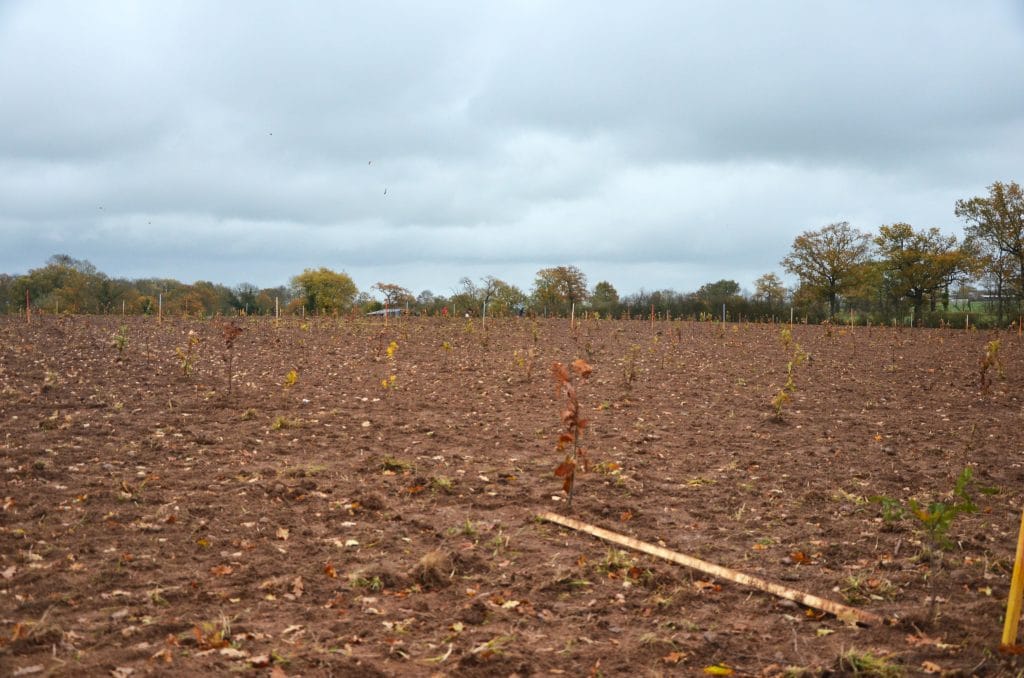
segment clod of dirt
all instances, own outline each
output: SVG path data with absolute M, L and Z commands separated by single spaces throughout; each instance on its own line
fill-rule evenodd
M 361 496 L 357 499 L 358 504 L 364 509 L 372 511 L 380 511 L 386 508 L 386 504 L 383 498 L 379 494 L 371 492 Z
M 432 589 L 443 588 L 451 583 L 451 578 L 456 575 L 466 575 L 487 571 L 488 567 L 485 561 L 479 555 L 456 552 L 445 552 L 439 549 L 434 549 L 425 554 L 411 571 L 410 577 L 426 589 Z
M 460 621 L 468 624 L 477 625 L 483 624 L 486 620 L 488 611 L 486 604 L 478 599 L 463 609 L 459 617 Z
M 450 578 L 454 571 L 452 559 L 449 555 L 440 550 L 435 549 L 425 554 L 414 567 L 410 576 L 425 589 L 443 588 L 450 583 Z

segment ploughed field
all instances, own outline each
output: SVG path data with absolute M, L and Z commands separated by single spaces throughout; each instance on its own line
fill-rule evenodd
M 506 675 L 726 674 L 841 673 L 873 658 L 907 672 L 1013 672 L 1016 659 L 997 654 L 1024 492 L 1023 400 L 1024 354 L 1017 333 L 796 325 L 791 337 L 811 358 L 793 367 L 794 390 L 777 420 L 771 402 L 785 382 L 791 353 L 774 325 L 631 321 L 529 320 L 404 319 L 390 322 L 344 319 L 240 319 L 229 396 L 222 324 L 173 318 L 45 317 L 0 319 L 0 675 L 116 675 L 246 673 L 257 675 Z M 879 615 L 890 622 L 864 627 L 535 518 L 548 510 Z M 554 449 L 563 423 L 550 365 L 578 358 L 594 366 L 589 381 L 577 384 L 591 469 L 579 475 L 571 510 L 554 470 L 565 456 Z M 955 517 L 941 561 L 915 517 L 887 521 L 874 497 L 946 501 L 967 466 L 977 511 Z M 982 389 L 979 365 L 989 342 L 998 337 L 1003 373 Z

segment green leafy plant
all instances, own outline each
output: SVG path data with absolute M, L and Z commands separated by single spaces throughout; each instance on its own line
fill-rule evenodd
M 580 437 L 588 422 L 580 416 L 580 408 L 573 373 L 582 381 L 586 381 L 592 373 L 592 367 L 581 359 L 575 359 L 571 365 L 572 371 L 561 363 L 557 362 L 552 365 L 552 373 L 556 381 L 559 394 L 565 396 L 565 407 L 561 413 L 562 431 L 559 436 L 556 447 L 557 451 L 565 453 L 565 458 L 555 470 L 555 475 L 563 479 L 563 490 L 568 494 L 568 505 L 571 509 L 577 469 L 587 470 L 587 452 L 580 444 Z
M 937 598 L 934 594 L 936 574 L 941 571 L 944 552 L 954 546 L 949 534 L 953 524 L 959 516 L 976 512 L 978 508 L 973 499 L 970 492 L 973 479 L 973 470 L 966 466 L 957 478 L 949 499 L 942 501 L 933 501 L 925 504 L 912 497 L 903 502 L 885 497 L 872 497 L 870 501 L 882 505 L 883 519 L 887 524 L 894 524 L 903 519 L 910 519 L 921 535 L 924 546 L 921 559 L 931 562 L 933 571 L 929 579 L 928 587 L 931 601 L 928 616 L 929 623 L 935 619 L 937 608 Z
M 799 345 L 793 340 L 790 328 L 782 328 L 780 337 L 784 347 L 790 356 L 787 365 L 787 380 L 774 397 L 771 402 L 775 412 L 775 419 L 781 420 L 784 406 L 792 399 L 792 395 L 797 389 L 794 376 L 797 367 L 807 361 L 808 356 Z
M 968 491 L 973 478 L 973 470 L 967 466 L 958 477 L 949 502 L 935 501 L 925 505 L 912 498 L 906 502 L 912 516 L 918 520 L 921 528 L 929 543 L 935 550 L 952 548 L 953 544 L 947 535 L 955 519 L 961 515 L 976 512 L 977 507 Z
M 121 325 L 117 333 L 115 333 L 112 337 L 113 346 L 118 350 L 119 357 L 123 355 L 129 344 L 129 339 L 127 335 L 127 325 Z

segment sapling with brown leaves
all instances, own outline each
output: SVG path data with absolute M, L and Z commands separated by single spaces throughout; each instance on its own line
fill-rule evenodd
M 1001 343 L 1000 339 L 994 339 L 986 344 L 985 351 L 980 362 L 980 387 L 983 392 L 987 392 L 991 385 L 993 380 L 992 374 L 993 372 L 1000 378 L 1004 378 L 1004 374 L 1003 365 L 999 354 Z
M 235 341 L 242 334 L 243 330 L 236 322 L 227 322 L 222 324 L 222 336 L 224 343 L 224 350 L 222 354 L 222 360 L 225 362 L 227 374 L 227 392 L 229 396 L 232 392 L 233 372 L 233 357 Z
M 185 348 L 179 347 L 176 348 L 176 354 L 178 355 L 183 376 L 189 377 L 194 367 L 196 357 L 195 352 L 196 348 L 200 342 L 198 334 L 193 330 L 189 330 L 187 337 L 187 343 Z
M 592 367 L 582 359 L 575 359 L 571 365 L 571 370 L 558 361 L 552 365 L 552 373 L 557 385 L 558 396 L 565 396 L 565 406 L 561 413 L 562 430 L 558 439 L 556 450 L 565 454 L 565 458 L 554 471 L 555 475 L 563 479 L 563 490 L 568 494 L 568 505 L 571 509 L 577 470 L 581 469 L 585 471 L 587 467 L 587 450 L 580 445 L 580 437 L 588 422 L 581 417 L 576 385 L 576 379 L 586 382 L 592 372 Z

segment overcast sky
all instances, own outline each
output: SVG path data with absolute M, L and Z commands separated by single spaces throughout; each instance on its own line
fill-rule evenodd
M 1024 2 L 977 1 L 609 2 L 588 1 L 336 2 L 101 2 L 0 1 L 0 272 L 23 273 L 58 252 L 89 260 L 109 275 L 276 286 L 310 266 L 346 270 L 362 290 L 381 280 L 448 295 L 462 276 L 494 275 L 529 291 L 538 268 L 567 264 L 579 265 L 592 284 L 607 279 L 622 293 L 667 288 L 686 291 L 725 277 L 748 288 L 764 272 L 777 271 L 796 234 L 842 220 L 867 232 L 898 221 L 962 233 L 953 211 L 956 199 L 982 195 L 994 180 L 1024 182 Z

